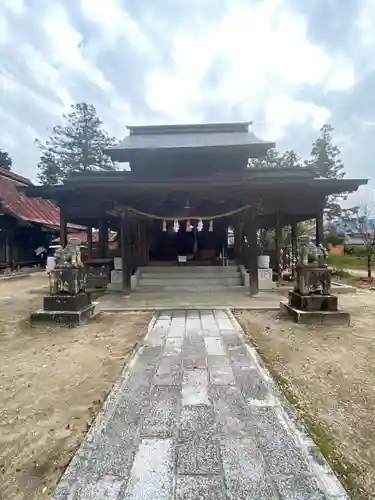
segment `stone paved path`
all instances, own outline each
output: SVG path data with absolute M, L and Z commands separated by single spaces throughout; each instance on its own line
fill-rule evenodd
M 245 344 L 241 328 L 228 311 L 186 311 L 160 314 L 155 317 L 146 337 L 108 398 L 105 407 L 66 471 L 53 496 L 52 500 L 206 500 L 278 499 L 283 500 L 344 500 L 348 497 L 299 421 L 295 412 L 282 396 L 268 373 L 262 366 L 255 351 Z

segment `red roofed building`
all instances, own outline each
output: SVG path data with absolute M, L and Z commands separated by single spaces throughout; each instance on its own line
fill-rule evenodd
M 40 258 L 36 257 L 35 249 L 41 246 L 48 248 L 51 241 L 59 231 L 60 223 L 60 210 L 53 202 L 40 198 L 30 198 L 17 188 L 24 186 L 34 186 L 30 180 L 11 171 L 0 168 L 0 268 L 8 267 L 12 268 L 18 265 L 31 265 L 40 262 Z M 69 230 L 84 229 L 79 226 L 72 226 Z

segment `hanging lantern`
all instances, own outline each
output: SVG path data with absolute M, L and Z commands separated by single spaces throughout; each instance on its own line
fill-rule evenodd
M 203 221 L 200 219 L 197 224 L 197 231 L 200 232 L 203 230 Z
M 176 234 L 179 230 L 179 224 L 178 220 L 175 220 L 173 224 L 173 229 Z
M 213 220 L 210 220 L 209 223 L 209 232 L 213 232 Z
M 191 223 L 189 219 L 186 221 L 186 232 L 191 232 Z
M 167 232 L 167 225 L 166 220 L 163 220 L 162 227 L 162 232 Z

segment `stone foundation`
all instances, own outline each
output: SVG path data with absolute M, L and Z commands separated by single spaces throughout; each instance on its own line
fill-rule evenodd
M 40 323 L 55 323 L 64 326 L 75 327 L 87 322 L 90 319 L 97 313 L 96 308 L 98 304 L 97 302 L 93 302 L 82 310 L 70 311 L 54 311 L 41 309 L 32 313 L 31 312 L 30 321 L 32 325 Z
M 91 299 L 91 294 L 86 292 L 81 292 L 76 295 L 71 295 L 65 294 L 46 296 L 44 298 L 43 304 L 44 308 L 32 313 L 30 317 L 31 324 L 43 322 L 46 323 L 56 323 L 65 326 L 77 326 L 89 320 L 95 313 L 97 303 L 93 303 Z
M 289 304 L 282 301 L 280 304 L 280 314 L 287 314 L 292 317 L 294 321 L 301 324 L 320 325 L 350 325 L 350 313 L 343 311 L 304 311 L 293 307 Z

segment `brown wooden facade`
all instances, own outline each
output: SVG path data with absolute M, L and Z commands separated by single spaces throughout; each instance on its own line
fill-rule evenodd
M 292 247 L 296 248 L 296 224 L 304 220 L 317 219 L 317 243 L 322 241 L 322 215 L 327 195 L 354 191 L 368 181 L 360 179 L 318 179 L 313 168 L 247 168 L 248 158 L 263 156 L 274 144 L 261 141 L 248 131 L 249 123 L 232 124 L 164 127 L 131 127 L 129 135 L 122 144 L 108 151 L 114 161 L 130 162 L 131 171 L 99 172 L 82 172 L 73 174 L 60 186 L 28 188 L 27 194 L 54 200 L 60 206 L 61 220 L 60 232 L 62 243 L 67 241 L 67 222 L 89 227 L 89 249 L 91 227 L 99 228 L 99 251 L 102 258 L 108 257 L 108 228 L 120 233 L 120 248 L 123 265 L 123 288 L 130 292 L 131 274 L 138 265 L 147 265 L 155 231 L 162 231 L 163 221 L 196 221 L 202 219 L 206 225 L 211 221 L 214 227 L 233 227 L 235 234 L 235 259 L 248 269 L 250 277 L 250 292 L 255 295 L 258 291 L 257 259 L 258 255 L 257 232 L 260 228 L 276 230 L 276 248 L 280 245 L 282 227 L 289 225 L 292 229 Z

